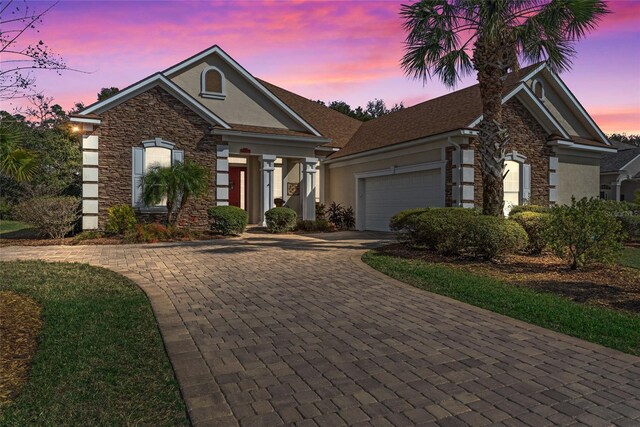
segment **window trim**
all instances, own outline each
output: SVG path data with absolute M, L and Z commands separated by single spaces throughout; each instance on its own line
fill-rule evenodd
M 220 100 L 224 100 L 226 97 L 226 81 L 224 73 L 218 68 L 214 66 L 208 66 L 203 69 L 201 76 L 201 91 L 200 96 L 206 98 Z M 206 90 L 206 74 L 210 71 L 215 71 L 219 73 L 221 80 L 221 92 L 210 92 Z
M 519 178 L 518 201 L 518 205 L 522 205 L 525 200 L 523 199 L 524 189 L 524 178 L 525 168 L 522 166 L 526 164 L 527 157 L 521 154 L 516 151 L 512 151 L 512 152 L 505 155 L 504 161 L 512 161 L 517 163 L 520 165 L 519 170 Z
M 542 101 L 545 97 L 545 87 L 541 79 L 537 78 L 533 80 L 531 85 L 531 89 L 533 93 L 536 98 Z M 541 93 L 539 97 L 536 93 L 536 85 L 539 84 Z
M 171 166 L 174 162 L 174 152 L 176 147 L 175 143 L 170 142 L 159 138 L 155 138 L 151 140 L 145 140 L 141 142 L 142 150 L 142 159 L 143 177 L 146 172 L 145 168 L 146 158 L 146 148 L 163 148 L 170 151 Z M 143 204 L 135 205 L 132 206 L 141 213 L 166 213 L 167 209 L 166 205 L 147 206 Z

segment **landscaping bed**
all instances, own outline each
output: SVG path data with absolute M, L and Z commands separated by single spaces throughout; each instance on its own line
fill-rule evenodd
M 164 240 L 159 240 L 151 242 L 140 242 L 128 241 L 121 236 L 115 235 L 103 235 L 93 238 L 84 238 L 80 235 L 58 239 L 32 237 L 24 238 L 4 238 L 4 236 L 0 236 L 0 247 L 9 246 L 44 246 L 67 245 L 112 245 L 127 244 L 146 243 L 169 242 L 179 242 L 198 241 L 219 239 L 225 237 L 218 234 L 209 232 L 203 232 L 196 235 L 185 237 L 175 238 Z
M 149 302 L 145 294 L 131 281 L 111 271 L 80 264 L 33 262 L 1 262 L 0 291 L 14 293 L 33 299 L 42 309 L 42 324 L 28 379 L 14 400 L 0 411 L 0 425 L 159 425 L 188 425 L 186 411 Z
M 407 248 L 402 245 L 390 245 L 365 254 L 362 260 L 372 267 L 394 278 L 422 289 L 449 297 L 508 316 L 632 354 L 640 355 L 640 271 L 620 266 L 593 265 L 582 270 L 570 271 L 566 264 L 550 255 L 542 255 L 538 257 L 514 255 L 505 257 L 503 261 L 491 263 L 438 255 L 431 251 Z
M 640 313 L 640 270 L 617 265 L 594 264 L 579 270 L 570 270 L 563 260 L 549 253 L 533 256 L 516 254 L 504 256 L 499 262 L 486 262 L 458 257 L 445 257 L 432 251 L 413 248 L 400 244 L 394 244 L 379 249 L 380 254 L 409 259 L 418 259 L 428 262 L 441 264 L 505 281 L 509 283 L 542 292 L 548 292 L 565 297 L 577 302 L 608 307 L 614 309 L 622 309 Z

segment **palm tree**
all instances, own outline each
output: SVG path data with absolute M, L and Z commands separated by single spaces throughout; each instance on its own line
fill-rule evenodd
M 520 61 L 531 63 L 546 60 L 551 69 L 557 72 L 568 69 L 575 54 L 573 43 L 583 38 L 609 11 L 604 0 L 422 0 L 414 4 L 402 6 L 400 14 L 403 19 L 403 28 L 407 31 L 404 54 L 401 64 L 407 74 L 426 83 L 433 75 L 450 87 L 454 87 L 460 77 L 476 72 L 482 101 L 483 116 L 479 126 L 479 148 L 483 186 L 483 214 L 502 216 L 505 147 L 510 139 L 502 122 L 502 100 L 505 78 L 508 72 L 518 70 Z
M 18 126 L 3 119 L 0 125 L 0 173 L 19 182 L 30 181 L 35 174 L 38 168 L 38 159 L 36 153 L 20 147 L 24 137 L 22 132 Z
M 194 162 L 188 161 L 184 162 L 176 162 L 170 167 L 152 166 L 144 176 L 143 197 L 144 204 L 148 206 L 154 206 L 166 201 L 167 213 L 166 220 L 167 224 L 178 224 L 180 214 L 190 198 L 198 198 L 203 196 L 207 193 L 208 185 L 208 173 L 206 168 Z

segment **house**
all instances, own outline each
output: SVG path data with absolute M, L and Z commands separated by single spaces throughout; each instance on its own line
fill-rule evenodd
M 164 206 L 144 206 L 141 199 L 143 173 L 151 165 L 192 159 L 211 168 L 209 194 L 202 200 L 189 202 L 182 219 L 200 227 L 206 227 L 208 206 L 235 205 L 247 210 L 251 224 L 264 222 L 264 212 L 274 206 L 274 198 L 280 197 L 304 219 L 314 219 L 316 202 L 336 202 L 355 208 L 358 229 L 387 230 L 389 217 L 402 209 L 423 206 L 454 206 L 471 207 L 481 205 L 482 191 L 476 128 L 482 113 L 478 85 L 469 87 L 367 122 L 361 122 L 255 77 L 216 45 L 175 65 L 131 85 L 114 96 L 91 105 L 71 118 L 83 128 L 83 229 L 103 228 L 108 207 L 117 204 L 132 204 L 142 218 L 153 218 L 164 210 Z M 570 202 L 571 197 L 598 196 L 601 155 L 615 152 L 606 137 L 556 74 L 542 62 L 508 75 L 504 98 L 506 126 L 511 136 L 506 162 L 505 199 L 507 207 L 525 202 L 545 205 Z
M 600 181 L 600 192 L 601 198 L 620 201 L 634 201 L 636 192 L 640 190 L 640 147 L 635 146 L 616 141 L 612 141 L 612 145 L 617 149 L 617 152 L 605 155 L 601 160 Z

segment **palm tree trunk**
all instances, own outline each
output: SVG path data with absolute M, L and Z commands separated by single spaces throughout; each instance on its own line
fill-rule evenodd
M 505 78 L 508 70 L 511 65 L 510 58 L 511 53 L 505 43 L 488 43 L 484 37 L 480 36 L 475 44 L 473 61 L 474 67 L 477 71 L 483 111 L 483 117 L 479 125 L 479 146 L 483 191 L 483 215 L 503 216 L 504 192 L 503 186 L 505 149 L 508 142 L 508 134 L 502 123 L 502 100 Z

